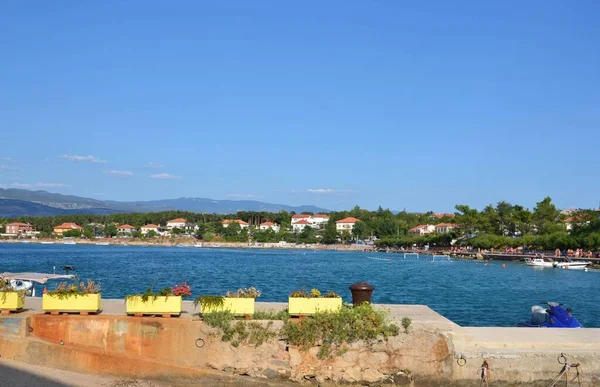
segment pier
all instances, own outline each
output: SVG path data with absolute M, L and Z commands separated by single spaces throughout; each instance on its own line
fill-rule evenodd
M 582 378 L 583 386 L 599 385 L 600 379 L 600 328 L 564 329 L 461 327 L 424 305 L 374 305 L 389 312 L 389 318 L 399 325 L 406 316 L 413 321 L 408 330 L 386 340 L 351 344 L 344 353 L 332 359 L 316 358 L 317 348 L 303 349 L 292 347 L 280 338 L 257 346 L 243 345 L 235 347 L 214 334 L 212 329 L 197 315 L 191 302 L 184 302 L 184 313 L 178 318 L 144 317 L 127 317 L 123 300 L 103 300 L 101 314 L 88 316 L 42 314 L 40 298 L 27 298 L 24 312 L 0 317 L 0 359 L 71 371 L 122 378 L 173 380 L 228 380 L 230 385 L 248 385 L 243 382 L 262 384 L 299 382 L 369 384 L 390 380 L 400 386 L 414 381 L 415 385 L 471 386 L 480 383 L 480 367 L 485 360 L 495 381 L 507 385 L 545 385 L 556 377 L 562 369 L 561 356 L 570 363 L 578 363 L 584 371 Z M 279 310 L 286 307 L 285 303 L 258 303 L 257 310 Z M 255 320 L 260 325 L 268 322 Z

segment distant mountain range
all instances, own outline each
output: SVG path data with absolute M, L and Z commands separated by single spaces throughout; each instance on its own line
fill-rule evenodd
M 92 214 L 127 213 L 136 212 L 156 212 L 174 210 L 186 211 L 198 213 L 210 213 L 227 214 L 242 211 L 254 211 L 277 212 L 284 210 L 289 212 L 293 211 L 298 212 L 308 211 L 313 212 L 327 212 L 328 210 L 311 205 L 293 206 L 278 204 L 274 204 L 250 200 L 218 200 L 203 198 L 183 198 L 147 201 L 124 202 L 114 201 L 104 201 L 76 196 L 53 193 L 45 191 L 35 191 L 20 189 L 0 189 L 0 217 L 9 218 L 23 216 L 50 216 L 87 213 Z

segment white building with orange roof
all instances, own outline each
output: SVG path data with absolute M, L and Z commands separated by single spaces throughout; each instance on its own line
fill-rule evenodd
M 146 224 L 140 228 L 142 235 L 146 235 L 147 234 L 151 231 L 153 231 L 158 234 L 160 234 L 160 228 L 158 225 L 152 224 Z
M 359 219 L 352 217 L 349 217 L 336 221 L 336 230 L 339 232 L 352 232 L 353 229 L 356 223 L 359 222 Z
M 117 230 L 119 233 L 130 234 L 134 231 L 136 231 L 136 227 L 133 226 L 128 224 L 124 224 L 126 225 L 122 225 L 118 226 Z
M 167 230 L 171 230 L 174 228 L 180 229 L 181 230 L 185 230 L 193 228 L 192 224 L 187 222 L 187 220 L 183 218 L 176 218 L 178 219 L 173 219 L 168 221 L 166 225 Z
M 456 224 L 450 223 L 442 223 L 435 225 L 435 232 L 438 233 L 446 233 L 450 232 L 456 228 L 457 226 Z
M 280 231 L 280 227 L 278 224 L 268 221 L 266 222 L 264 222 L 259 225 L 259 229 L 265 231 L 263 230 L 268 230 L 270 229 L 274 231 L 274 232 L 278 232 Z
M 83 228 L 75 223 L 67 222 L 66 222 L 62 224 L 54 227 L 53 229 L 54 233 L 58 235 L 62 235 L 64 232 L 74 230 L 82 231 L 84 229 Z
M 413 235 L 423 235 L 435 232 L 436 229 L 434 225 L 430 225 L 426 224 L 428 225 L 419 225 L 408 230 L 409 233 Z
M 305 227 L 309 227 L 313 228 L 313 224 L 307 219 L 300 219 L 295 222 L 291 223 L 293 232 L 299 232 L 303 231 Z
M 235 223 L 239 224 L 242 229 L 246 229 L 250 226 L 249 225 L 248 223 L 244 221 L 239 219 L 234 219 L 236 220 L 223 220 L 221 223 L 224 228 L 227 228 L 230 224 Z
M 329 216 L 325 214 L 315 214 L 310 217 L 309 221 L 319 228 L 323 228 L 327 224 L 329 220 Z
M 309 220 L 311 217 L 311 215 L 307 214 L 294 214 L 291 219 L 291 223 L 292 225 L 300 221 L 309 221 Z

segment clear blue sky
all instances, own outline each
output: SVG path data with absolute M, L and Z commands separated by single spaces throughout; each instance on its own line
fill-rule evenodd
M 600 198 L 598 147 L 600 135 L 600 1 L 445 1 L 411 2 L 389 0 L 172 2 L 144 1 L 5 1 L 0 3 L 0 187 L 27 187 L 109 200 L 142 200 L 179 197 L 248 198 L 286 204 L 315 204 L 331 209 L 381 206 L 414 211 L 451 211 L 458 202 L 478 207 L 504 200 L 530 207 L 549 194 L 560 207 L 596 207 Z

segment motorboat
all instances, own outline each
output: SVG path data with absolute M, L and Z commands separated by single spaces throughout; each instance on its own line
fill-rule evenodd
M 531 311 L 531 317 L 530 321 L 517 323 L 517 327 L 529 327 L 552 328 L 581 328 L 582 326 L 575 317 L 571 315 L 569 308 L 565 309 L 563 306 L 556 302 L 548 302 L 547 304 L 549 308 L 545 308 L 541 306 L 537 305 L 532 306 Z
M 592 262 L 574 261 L 567 258 L 567 262 L 560 262 L 554 261 L 550 262 L 546 261 L 542 258 L 527 258 L 525 261 L 527 266 L 539 267 L 548 268 L 558 268 L 572 270 L 584 270 Z
M 582 270 L 586 269 L 587 266 L 591 264 L 591 262 L 579 261 L 574 261 L 568 258 L 566 262 L 554 262 L 554 267 L 571 270 Z
M 553 265 L 557 262 L 548 262 L 546 261 L 542 258 L 536 258 L 530 259 L 532 258 L 527 258 L 525 261 L 527 266 L 540 267 L 549 268 L 556 267 Z
M 74 275 L 66 274 L 63 275 L 59 274 L 33 273 L 30 272 L 16 273 L 5 272 L 0 274 L 0 278 L 11 281 L 10 282 L 11 287 L 15 290 L 24 290 L 26 294 L 35 297 L 35 288 L 33 283 L 45 284 L 47 281 L 57 279 L 71 279 L 75 277 Z
M 13 279 L 11 280 L 10 281 L 10 285 L 13 290 L 18 291 L 24 291 L 26 295 L 30 295 L 33 287 L 33 283 L 30 281 L 26 281 L 18 279 Z

